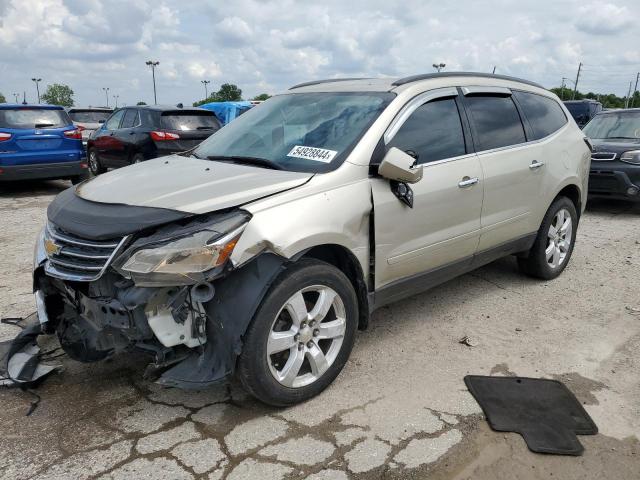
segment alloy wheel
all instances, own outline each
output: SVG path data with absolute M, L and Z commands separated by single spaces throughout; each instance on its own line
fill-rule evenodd
M 91 172 L 96 176 L 99 170 L 99 166 L 96 152 L 92 150 L 89 154 L 89 165 Z
M 335 361 L 342 347 L 347 325 L 344 302 L 334 290 L 326 286 L 315 285 L 301 289 L 289 298 L 274 319 L 267 341 L 267 361 L 272 375 L 281 384 L 290 388 L 299 388 L 315 382 L 328 370 Z
M 567 209 L 563 208 L 557 212 L 549 228 L 547 236 L 546 260 L 550 267 L 554 269 L 560 267 L 564 262 L 570 249 L 572 238 L 572 232 L 573 228 L 571 215 Z

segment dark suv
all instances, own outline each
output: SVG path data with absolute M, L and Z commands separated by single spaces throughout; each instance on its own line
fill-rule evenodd
M 640 201 L 640 108 L 622 110 L 606 111 L 597 115 L 583 130 L 593 144 L 593 150 L 589 181 L 589 195 L 636 201 Z
M 565 101 L 565 105 L 580 128 L 583 128 L 592 118 L 603 110 L 603 107 L 601 103 L 597 101 L 588 99 Z
M 122 108 L 115 111 L 101 127 L 88 139 L 87 148 L 90 170 L 95 175 L 102 173 L 108 168 L 116 168 L 154 158 L 192 149 L 220 128 L 220 123 L 213 112 L 197 108 L 183 108 L 172 106 L 139 106 Z

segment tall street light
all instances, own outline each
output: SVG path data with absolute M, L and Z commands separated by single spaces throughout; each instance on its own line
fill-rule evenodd
M 115 94 L 117 95 L 113 95 L 113 97 L 115 101 L 115 107 L 117 110 L 118 106 L 118 103 L 119 95 Z
M 19 102 L 19 93 L 13 93 L 15 99 L 15 103 L 18 104 Z
M 446 65 L 443 63 L 435 64 L 435 62 L 432 66 L 438 71 L 436 72 L 440 72 Z
M 109 99 L 108 95 L 109 91 L 109 87 L 102 87 L 102 88 L 105 93 L 106 103 L 106 107 L 109 107 Z
M 205 100 L 208 99 L 208 90 L 207 85 L 211 83 L 209 80 L 203 80 L 200 82 L 204 85 L 205 91 Z
M 39 85 L 39 81 L 40 83 L 42 79 L 40 78 L 32 78 L 32 82 L 33 80 L 36 85 L 37 93 L 38 104 L 40 104 L 40 100 Z
M 146 62 L 146 65 L 151 67 L 152 71 L 153 82 L 154 96 L 154 104 L 158 105 L 157 104 L 156 84 L 155 79 L 155 68 L 159 65 L 159 61 L 154 61 L 150 60 Z

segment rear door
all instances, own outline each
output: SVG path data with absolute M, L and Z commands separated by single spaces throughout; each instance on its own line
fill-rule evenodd
M 482 173 L 479 162 L 466 138 L 470 135 L 461 115 L 458 94 L 456 88 L 443 88 L 423 93 L 408 103 L 396 118 L 385 135 L 386 148 L 396 147 L 417 158 L 417 162 L 424 165 L 423 177 L 419 182 L 406 186 L 413 191 L 413 208 L 400 201 L 392 191 L 390 181 L 379 177 L 372 178 L 375 224 L 376 261 L 375 268 L 376 289 L 387 286 L 385 301 L 392 301 L 396 294 L 409 287 L 406 282 L 398 281 L 427 272 L 435 272 L 443 267 L 454 264 L 462 268 L 470 263 L 478 243 L 483 192 Z M 417 279 L 408 283 L 415 284 L 417 290 L 421 290 L 421 280 Z
M 220 128 L 220 124 L 213 112 L 204 110 L 191 110 L 180 109 L 173 111 L 165 111 L 161 113 L 160 120 L 160 127 L 163 132 L 168 133 L 164 140 L 156 140 L 156 144 L 160 155 L 165 155 L 189 150 L 195 147 L 215 132 Z
M 510 89 L 499 87 L 463 87 L 464 101 L 472 131 L 476 150 L 484 175 L 484 195 L 481 220 L 482 230 L 478 251 L 484 251 L 530 233 L 532 207 L 536 205 L 541 173 L 534 163 L 543 159 L 535 158 L 528 146 L 524 126 Z
M 22 165 L 56 163 L 80 160 L 82 149 L 80 140 L 67 137 L 64 133 L 75 129 L 67 113 L 63 109 L 42 108 L 26 106 L 0 110 L 0 165 Z

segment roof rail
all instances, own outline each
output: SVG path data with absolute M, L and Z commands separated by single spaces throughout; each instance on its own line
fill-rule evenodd
M 369 78 L 363 77 L 355 77 L 353 78 L 340 78 L 320 80 L 311 81 L 298 84 L 293 86 L 288 89 L 291 90 L 307 86 L 311 86 L 326 83 L 331 83 L 347 81 L 361 80 L 365 80 Z
M 451 77 L 480 77 L 514 81 L 541 88 L 545 88 L 538 83 L 514 77 L 503 75 L 478 72 L 440 72 L 438 73 L 434 73 L 422 74 L 404 77 L 397 80 L 392 83 L 393 86 L 398 86 L 422 80 Z

